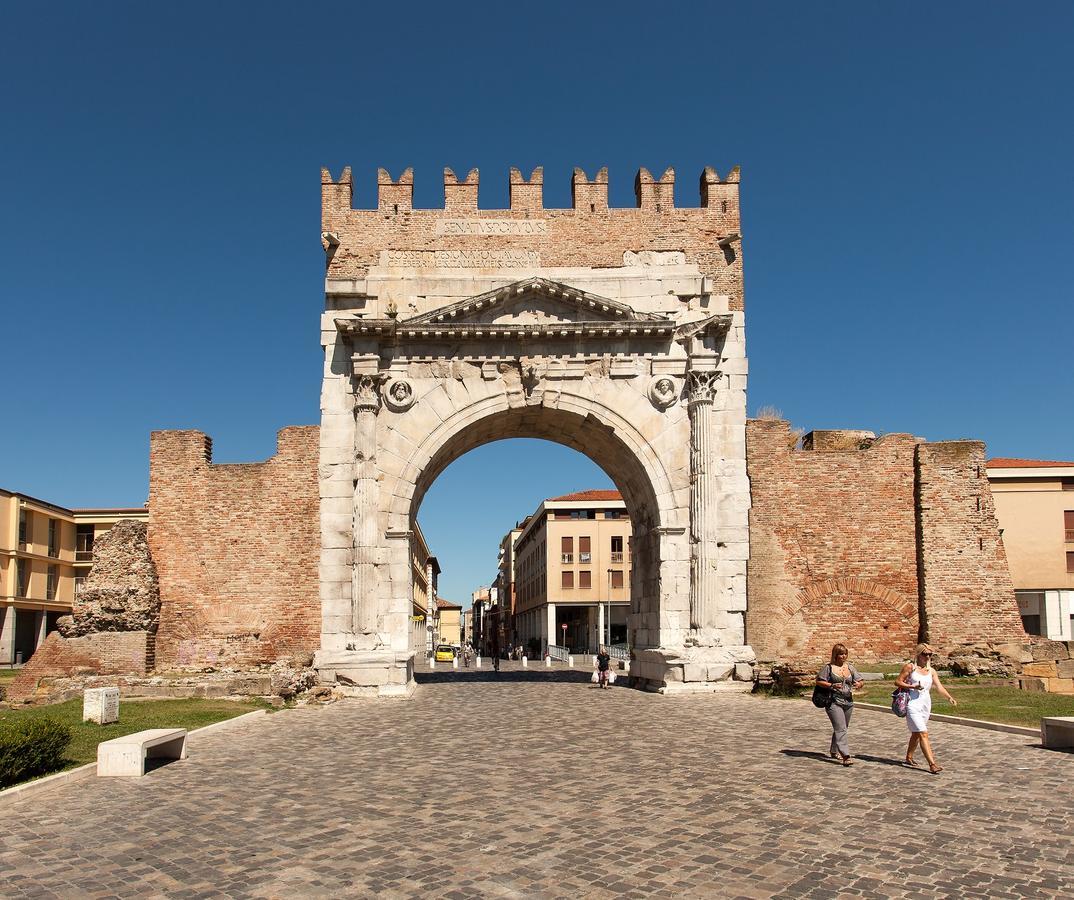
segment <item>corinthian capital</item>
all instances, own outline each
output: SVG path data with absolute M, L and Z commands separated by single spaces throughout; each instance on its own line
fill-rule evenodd
M 699 403 L 711 403 L 714 399 L 722 374 L 717 370 L 690 370 L 687 374 L 687 385 L 690 404 Z
M 381 379 L 380 375 L 366 374 L 359 374 L 354 376 L 355 413 L 366 411 L 377 412 L 380 406 L 379 384 Z

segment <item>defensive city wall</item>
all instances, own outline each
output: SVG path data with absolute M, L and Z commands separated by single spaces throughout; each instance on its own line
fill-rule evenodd
M 867 432 L 837 431 L 810 432 L 797 450 L 788 422 L 776 420 L 751 420 L 747 426 L 747 457 L 751 488 L 748 636 L 760 660 L 803 668 L 825 659 L 835 641 L 847 642 L 859 661 L 904 660 L 919 639 L 933 643 L 945 656 L 1020 659 L 1026 638 L 1018 613 L 986 475 L 983 443 L 974 441 L 927 442 L 905 433 L 875 438 Z
M 452 459 L 490 439 L 513 436 L 548 437 L 585 452 L 607 471 L 625 496 L 635 532 L 630 632 L 640 676 L 661 689 L 734 689 L 777 664 L 804 671 L 845 640 L 859 661 L 904 659 L 921 637 L 953 655 L 1028 660 L 978 441 L 929 443 L 909 435 L 814 431 L 796 450 L 787 422 L 745 419 L 747 368 L 737 167 L 725 179 L 706 168 L 700 177 L 698 207 L 675 206 L 675 173 L 637 173 L 633 208 L 609 208 L 607 170 L 573 173 L 571 208 L 545 209 L 541 168 L 527 178 L 512 168 L 508 210 L 479 209 L 477 170 L 461 180 L 445 169 L 443 209 L 414 209 L 412 171 L 396 179 L 380 169 L 375 208 L 355 209 L 350 169 L 337 179 L 322 170 L 322 241 L 326 255 L 325 308 L 320 327 L 325 356 L 320 426 L 283 428 L 274 457 L 260 464 L 214 465 L 210 437 L 190 430 L 152 433 L 148 543 L 159 577 L 159 626 L 140 643 L 156 671 L 247 670 L 285 660 L 299 669 L 314 660 L 321 678 L 358 693 L 402 694 L 411 688 L 409 528 L 426 489 Z M 12 696 L 32 697 L 49 674 L 115 670 L 109 640 L 53 635 L 13 687 Z

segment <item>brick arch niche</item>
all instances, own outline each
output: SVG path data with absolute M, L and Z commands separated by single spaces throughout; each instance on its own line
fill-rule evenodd
M 787 619 L 782 632 L 781 657 L 789 661 L 827 659 L 834 643 L 845 643 L 851 651 L 851 660 L 857 663 L 903 660 L 910 654 L 918 639 L 918 618 L 917 601 L 869 579 L 854 577 L 838 577 L 812 583 L 799 593 L 786 610 Z
M 745 355 L 738 228 L 738 171 L 722 182 L 710 168 L 700 178 L 701 206 L 682 210 L 674 205 L 674 172 L 669 169 L 658 179 L 642 169 L 636 180 L 637 208 L 609 209 L 604 169 L 592 181 L 579 169 L 572 178 L 572 209 L 545 209 L 540 169 L 527 178 L 512 169 L 510 210 L 478 209 L 476 171 L 461 182 L 446 170 L 443 209 L 414 209 L 412 171 L 396 179 L 380 171 L 376 209 L 355 209 L 350 170 L 337 180 L 322 172 L 322 240 L 326 253 L 326 308 L 320 325 L 325 356 L 319 462 L 321 640 L 315 663 L 321 678 L 357 695 L 406 696 L 415 688 L 409 631 L 412 591 L 409 544 L 417 510 L 431 482 L 454 458 L 483 443 L 506 437 L 545 437 L 583 452 L 609 473 L 629 506 L 635 531 L 629 629 L 635 653 L 631 674 L 661 691 L 747 689 L 755 656 L 745 641 L 749 490 L 745 464 Z

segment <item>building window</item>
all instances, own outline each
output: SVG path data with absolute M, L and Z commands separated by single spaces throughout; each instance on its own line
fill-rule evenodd
M 611 570 L 610 573 L 611 577 L 610 586 L 613 589 L 621 589 L 624 585 L 624 574 L 622 570 Z
M 575 519 L 579 519 L 596 520 L 596 509 L 582 509 L 580 510 L 570 510 L 570 518 Z
M 563 571 L 561 574 L 561 589 L 574 589 L 574 575 L 573 571 Z
M 58 576 L 57 573 L 57 566 L 49 564 L 47 572 L 46 593 L 46 599 L 51 601 L 55 599 Z
M 17 584 L 16 596 L 20 597 L 24 597 L 28 596 L 27 560 L 19 559 L 16 564 Z
M 1074 491 L 1074 479 L 1063 479 L 1061 483 L 1063 491 Z
M 619 519 L 622 515 L 622 511 L 617 509 L 608 509 L 604 511 L 604 519 Z
M 579 536 L 579 562 L 586 565 L 592 561 L 591 552 L 591 538 L 588 536 Z
M 29 521 L 28 523 L 29 515 L 25 509 L 20 509 L 19 513 L 18 534 L 18 540 L 20 545 L 24 548 L 28 543 Z
M 610 541 L 611 545 L 611 563 L 623 563 L 623 536 L 612 536 Z
M 92 561 L 94 537 L 94 525 L 80 524 L 76 526 L 76 561 Z
M 573 563 L 573 537 L 562 537 L 561 542 L 561 563 L 565 564 L 569 564 Z
M 1066 510 L 1064 514 L 1065 541 L 1069 543 L 1074 541 L 1074 510 Z
M 58 520 L 49 518 L 48 523 L 48 556 L 55 557 L 59 556 L 58 549 L 58 538 L 59 524 Z
M 579 589 L 591 589 L 592 585 L 591 580 L 591 570 L 581 570 L 579 573 Z
M 1068 551 L 1066 553 L 1066 569 L 1067 573 L 1074 573 L 1074 552 Z

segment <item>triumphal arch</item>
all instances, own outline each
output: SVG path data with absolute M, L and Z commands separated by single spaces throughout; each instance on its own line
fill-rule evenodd
M 622 492 L 634 526 L 629 637 L 635 656 L 631 672 L 651 688 L 667 691 L 751 687 L 753 654 L 745 635 L 749 492 L 745 449 L 746 381 L 738 170 L 721 179 L 711 168 L 701 173 L 699 206 L 676 207 L 672 169 L 658 179 L 642 168 L 636 179 L 636 207 L 609 208 L 607 171 L 573 174 L 571 209 L 545 209 L 541 168 L 527 177 L 511 169 L 509 209 L 478 208 L 478 171 L 461 180 L 445 169 L 443 209 L 414 209 L 411 169 L 397 180 L 380 170 L 376 208 L 355 208 L 350 169 L 338 179 L 322 172 L 322 239 L 327 257 L 319 468 L 321 539 L 320 580 L 322 635 L 315 663 L 322 678 L 356 694 L 405 695 L 414 688 L 414 648 L 410 646 L 411 581 L 410 538 L 421 500 L 437 475 L 457 457 L 484 443 L 510 437 L 541 437 L 572 447 L 598 462 Z

